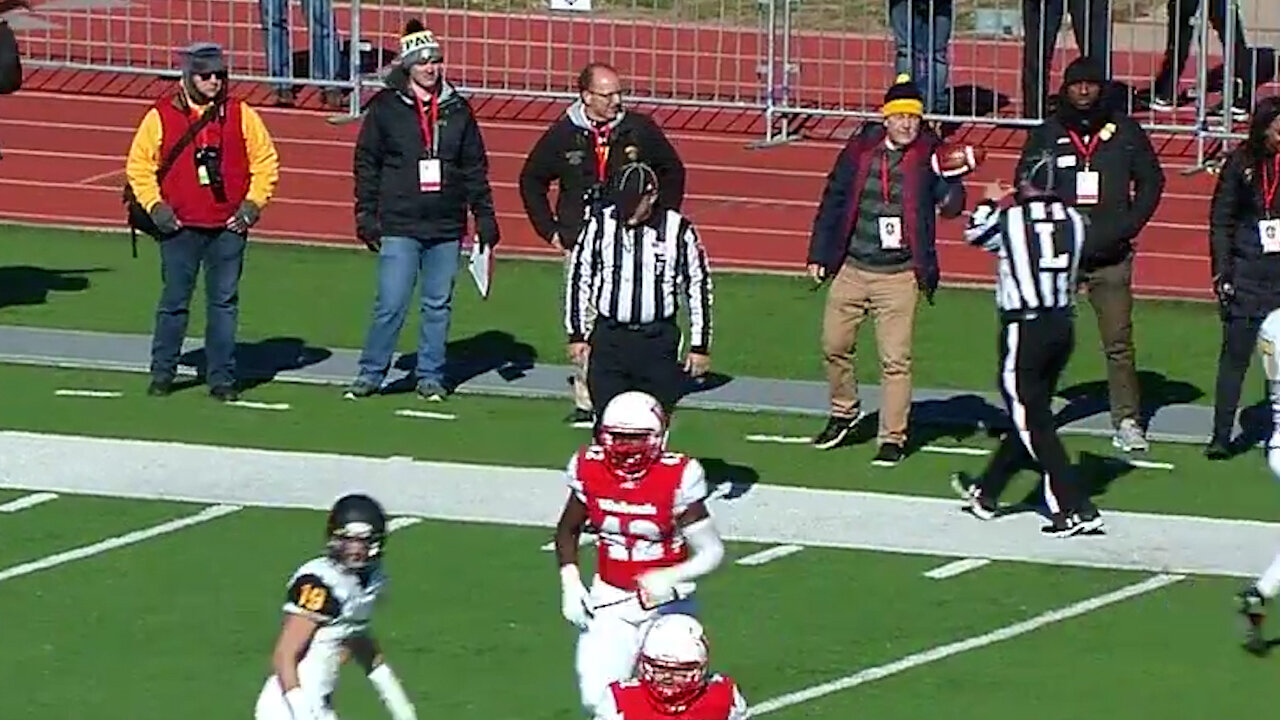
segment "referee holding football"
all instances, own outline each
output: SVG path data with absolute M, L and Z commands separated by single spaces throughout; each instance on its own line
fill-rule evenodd
M 1052 524 L 1041 529 L 1047 534 L 1060 537 L 1102 530 L 1103 522 L 1096 508 L 1073 476 L 1066 450 L 1056 432 L 1050 401 L 1074 347 L 1074 301 L 1087 220 L 1075 209 L 1064 204 L 1054 191 L 1054 154 L 1046 152 L 1020 176 L 1013 206 L 1003 209 L 997 204 L 1012 190 L 995 185 L 987 189 L 987 200 L 977 206 L 965 231 L 966 241 L 998 255 L 996 298 L 1001 318 L 999 386 L 1016 429 L 1006 435 L 981 477 L 975 479 L 958 472 L 952 477 L 952 485 L 976 517 L 989 521 L 998 514 L 998 498 L 1027 454 L 1044 474 L 1044 497 Z
M 712 284 L 705 252 L 693 224 L 678 212 L 659 204 L 658 178 L 650 165 L 634 162 L 621 167 L 613 177 L 611 203 L 589 217 L 572 249 L 565 304 L 569 356 L 576 362 L 585 362 L 589 353 L 587 384 L 597 420 L 612 397 L 630 390 L 645 391 L 659 400 L 669 415 L 682 394 L 687 376 L 701 377 L 710 366 Z M 677 357 L 681 334 L 676 322 L 679 288 L 683 286 L 689 310 L 691 343 L 683 368 Z M 599 314 L 592 327 L 590 310 L 594 306 Z

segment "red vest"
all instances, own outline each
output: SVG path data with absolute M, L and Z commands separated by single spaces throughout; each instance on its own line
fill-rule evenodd
M 184 225 L 199 228 L 222 228 L 248 194 L 250 177 L 248 154 L 242 127 L 241 105 L 239 100 L 227 99 L 223 114 L 205 126 L 178 156 L 161 183 L 161 195 Z M 162 160 L 198 118 L 189 107 L 176 107 L 173 95 L 157 100 L 156 106 L 162 125 L 162 142 L 159 155 Z M 200 147 L 219 147 L 221 156 L 221 172 L 226 201 L 218 202 L 211 186 L 200 186 L 195 160 L 195 150 Z

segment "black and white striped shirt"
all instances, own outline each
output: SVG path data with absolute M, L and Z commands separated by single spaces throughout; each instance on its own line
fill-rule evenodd
M 708 353 L 711 337 L 712 282 L 705 252 L 694 226 L 688 219 L 673 210 L 658 211 L 660 216 L 634 227 L 628 227 L 616 219 L 613 206 L 591 215 L 572 251 L 567 289 L 565 325 L 571 341 L 584 341 L 589 333 L 592 308 L 601 316 L 620 323 L 643 324 L 675 318 L 680 305 L 677 294 L 682 286 L 687 296 L 690 320 L 690 350 L 701 353 Z
M 990 201 L 979 204 L 972 213 L 965 234 L 966 241 L 998 255 L 996 301 L 1000 310 L 1008 312 L 1030 312 L 1068 309 L 1074 305 L 1081 252 L 1085 237 L 1086 220 L 1077 210 L 1057 200 L 1032 199 L 1002 210 Z

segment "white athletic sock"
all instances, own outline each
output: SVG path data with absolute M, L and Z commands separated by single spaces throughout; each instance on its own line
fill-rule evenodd
M 1265 598 L 1270 599 L 1275 598 L 1280 592 L 1280 553 L 1276 556 L 1256 584 L 1256 588 Z

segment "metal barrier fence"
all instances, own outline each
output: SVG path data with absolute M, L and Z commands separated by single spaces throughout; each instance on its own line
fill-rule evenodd
M 174 75 L 174 50 L 197 40 L 215 40 L 227 48 L 234 78 L 261 82 L 280 90 L 309 86 L 322 90 L 333 107 L 357 113 L 363 89 L 379 85 L 377 70 L 392 59 L 405 20 L 418 16 L 441 37 L 452 77 L 469 93 L 557 98 L 573 97 L 576 70 L 592 59 L 612 62 L 625 74 L 633 100 L 698 108 L 730 108 L 763 114 L 768 143 L 787 139 L 806 123 L 874 116 L 886 88 L 898 71 L 911 71 L 929 97 L 931 119 L 1018 127 L 1035 122 L 1037 104 L 1055 89 L 1063 66 L 1083 48 L 1103 48 L 1112 77 L 1121 83 L 1131 110 L 1147 128 L 1210 139 L 1240 136 L 1214 109 L 1219 91 L 1227 107 L 1267 93 L 1276 75 L 1276 57 L 1267 44 L 1280 35 L 1280 4 L 1272 0 L 1170 0 L 1110 0 L 405 0 L 383 3 L 318 0 L 50 0 L 12 18 L 29 65 L 149 75 Z M 1174 101 L 1182 74 L 1194 76 L 1181 84 L 1181 108 Z

